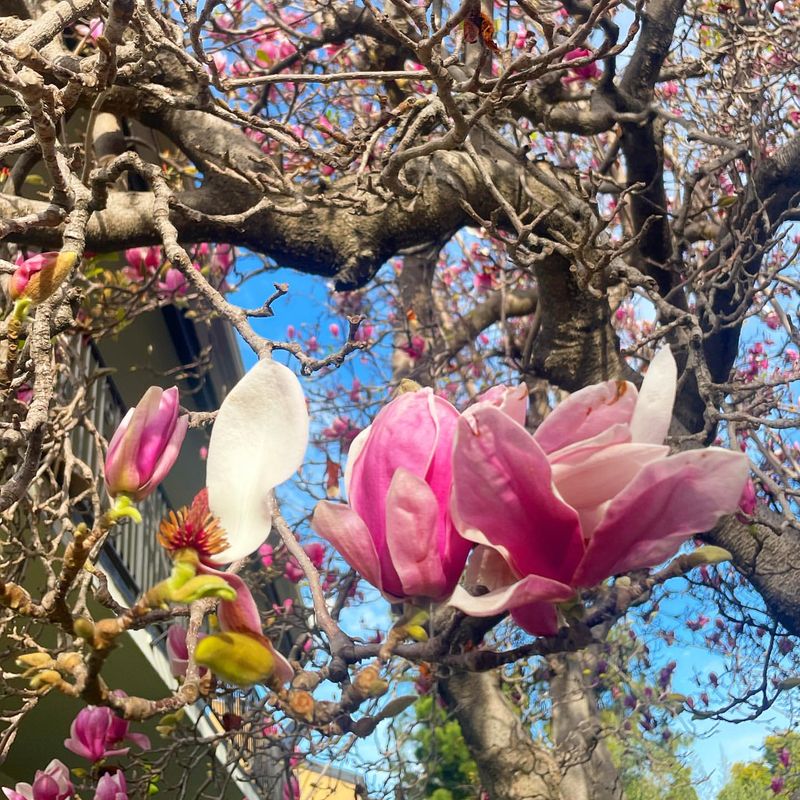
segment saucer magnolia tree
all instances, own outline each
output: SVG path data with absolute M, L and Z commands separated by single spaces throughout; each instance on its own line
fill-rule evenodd
M 673 764 L 672 718 L 750 719 L 775 706 L 791 718 L 800 612 L 795 382 L 800 378 L 796 260 L 800 244 L 800 3 L 684 0 L 497 2 L 137 2 L 133 0 L 7 0 L 0 16 L 2 320 L 0 324 L 0 622 L 4 633 L 2 758 L 13 764 L 15 738 L 43 694 L 60 691 L 89 707 L 63 739 L 84 742 L 85 769 L 69 775 L 59 752 L 42 754 L 40 769 L 4 791 L 10 797 L 130 797 L 154 790 L 166 768 L 224 743 L 232 764 L 263 763 L 276 798 L 299 793 L 295 770 L 305 757 L 369 764 L 368 795 L 426 796 L 409 710 L 420 694 L 433 697 L 475 762 L 465 792 L 512 800 L 617 800 L 625 795 L 625 766 L 654 757 L 660 741 Z M 141 313 L 168 305 L 196 326 L 227 320 L 257 363 L 212 412 L 187 412 L 189 393 L 207 358 L 182 365 L 179 387 L 147 390 L 107 442 L 88 417 L 97 394 L 79 365 L 89 343 L 112 337 Z M 159 540 L 172 571 L 127 608 L 114 601 L 94 564 L 111 534 L 121 528 Z M 107 680 L 106 660 L 126 632 L 161 624 L 178 688 L 165 698 L 139 698 Z M 149 530 L 143 506 L 170 472 L 192 427 L 209 431 L 206 489 Z M 226 698 L 241 701 L 211 746 L 186 720 L 185 707 Z M 127 726 L 155 719 L 162 743 L 144 744 Z M 280 577 L 298 589 L 281 605 L 269 588 Z M 205 791 L 215 798 L 228 778 L 212 768 Z M 290 284 L 263 285 L 278 267 L 295 270 Z M 189 773 L 165 793 L 196 797 Z M 361 741 L 392 741 L 392 759 Z M 78 433 L 91 443 L 88 461 L 72 445 Z M 676 659 L 682 648 L 698 648 L 696 664 Z

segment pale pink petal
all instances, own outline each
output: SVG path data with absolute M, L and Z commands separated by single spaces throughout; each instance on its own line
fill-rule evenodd
M 627 423 L 619 423 L 609 427 L 595 436 L 588 439 L 578 441 L 563 448 L 548 454 L 548 459 L 551 465 L 581 463 L 592 454 L 612 445 L 627 443 L 631 441 L 630 429 Z
M 576 509 L 591 508 L 612 499 L 632 480 L 645 465 L 657 459 L 666 457 L 669 451 L 668 447 L 661 445 L 628 443 L 602 448 L 578 464 L 557 464 L 552 467 L 553 480 L 557 489 L 563 500 Z M 584 537 L 588 535 L 584 529 Z
M 442 564 L 442 557 L 437 540 L 440 510 L 435 495 L 424 479 L 400 467 L 393 477 L 386 500 L 386 542 L 388 551 L 382 561 L 381 570 L 385 582 L 388 567 L 393 567 L 399 578 L 403 595 L 411 597 L 427 597 L 438 599 L 448 593 L 452 586 L 448 587 Z
M 583 553 L 583 544 L 577 513 L 557 496 L 553 489 L 550 466 L 545 455 L 525 429 L 499 410 L 490 406 L 484 406 L 474 412 L 471 420 L 459 420 L 453 462 L 453 507 L 455 524 L 466 539 L 494 547 L 504 555 L 519 575 L 535 574 L 562 581 L 568 581 Z
M 524 427 L 526 422 L 528 405 L 528 388 L 524 383 L 514 387 L 501 385 L 493 387 L 477 397 L 476 403 L 465 410 L 464 414 L 469 415 L 480 403 L 487 403 L 498 408 Z
M 667 344 L 659 350 L 652 360 L 644 379 L 631 423 L 631 433 L 633 441 L 661 444 L 667 436 L 671 422 L 677 384 L 677 365 Z
M 611 502 L 602 521 L 595 532 L 573 580 L 575 586 L 591 586 L 610 576 L 634 569 L 657 565 L 673 555 L 689 535 L 711 529 L 721 516 L 735 511 L 748 474 L 748 461 L 744 454 L 718 448 L 708 448 L 681 453 L 652 463 L 644 468 L 624 492 Z
M 350 486 L 354 464 L 362 451 L 370 434 L 372 426 L 370 425 L 363 429 L 353 440 L 348 451 L 344 472 L 344 479 L 345 493 L 348 500 L 350 499 Z
M 370 583 L 377 588 L 382 589 L 380 564 L 370 533 L 363 521 L 349 506 L 322 500 L 314 510 L 311 526 L 316 533 L 328 541 L 347 563 L 363 576 Z
M 528 604 L 545 602 L 550 603 L 567 601 L 574 596 L 574 590 L 568 585 L 536 575 L 530 575 L 510 585 L 479 596 L 473 596 L 461 586 L 457 586 L 448 603 L 471 616 L 485 617 L 503 613 Z
M 581 440 L 590 439 L 613 425 L 620 424 L 629 424 L 635 409 L 637 397 L 637 389 L 631 383 L 622 381 L 608 381 L 603 383 L 589 386 L 574 393 L 561 403 L 548 415 L 535 432 L 534 437 L 544 452 L 549 454 Z

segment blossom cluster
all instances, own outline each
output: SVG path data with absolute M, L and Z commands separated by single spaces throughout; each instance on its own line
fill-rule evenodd
M 533 435 L 526 430 L 527 388 L 494 387 L 463 413 L 427 388 L 404 394 L 391 401 L 353 441 L 344 477 L 348 505 L 323 500 L 316 508 L 311 527 L 334 546 L 346 561 L 391 600 L 446 600 L 469 615 L 489 616 L 508 611 L 521 627 L 536 635 L 554 634 L 559 626 L 557 604 L 572 600 L 580 589 L 596 585 L 611 576 L 657 565 L 672 556 L 690 535 L 711 528 L 722 515 L 736 511 L 749 473 L 745 455 L 715 446 L 671 455 L 664 442 L 671 420 L 677 380 L 676 366 L 668 347 L 654 357 L 640 392 L 629 382 L 607 381 L 574 393 L 545 419 Z M 466 584 L 490 590 L 476 597 L 459 583 L 468 557 Z

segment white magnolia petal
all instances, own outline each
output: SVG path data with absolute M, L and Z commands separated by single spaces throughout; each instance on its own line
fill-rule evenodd
M 677 366 L 669 346 L 665 345 L 656 354 L 650 364 L 642 385 L 630 425 L 633 442 L 661 444 L 666 437 L 670 426 L 677 385 Z
M 304 395 L 296 375 L 285 366 L 270 359 L 261 361 L 242 378 L 223 401 L 212 430 L 207 456 L 207 484 L 210 510 L 220 520 L 230 547 L 213 558 L 214 563 L 223 564 L 245 557 L 266 540 L 271 528 L 270 490 L 290 477 L 301 465 L 307 448 L 309 421 Z

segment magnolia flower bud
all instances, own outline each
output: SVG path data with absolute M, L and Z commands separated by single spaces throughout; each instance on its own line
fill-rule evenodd
M 78 256 L 76 252 L 65 251 L 61 252 L 48 252 L 35 255 L 19 263 L 11 278 L 9 285 L 9 293 L 12 299 L 16 300 L 23 299 L 30 300 L 32 304 L 39 304 L 52 295 L 61 284 L 76 263 Z
M 289 706 L 295 714 L 310 723 L 313 722 L 315 705 L 314 699 L 310 693 L 302 690 L 294 690 L 289 692 Z
M 227 632 L 208 636 L 198 642 L 195 651 L 195 658 L 197 663 L 210 669 L 225 682 L 244 687 L 259 683 L 269 682 L 273 675 L 275 667 L 275 660 L 271 649 L 257 635 L 235 632 Z
M 360 671 L 353 679 L 353 684 L 360 694 L 366 697 L 374 698 L 382 696 L 388 689 L 388 682 L 381 678 L 379 668 L 375 666 L 368 666 Z
M 113 497 L 122 494 L 128 496 L 135 501 L 141 501 L 153 492 L 171 469 L 177 458 L 188 427 L 188 417 L 179 417 L 178 389 L 173 387 L 165 391 L 157 387 L 150 387 L 136 407 L 128 412 L 110 441 L 105 462 L 105 476 L 108 493 Z

